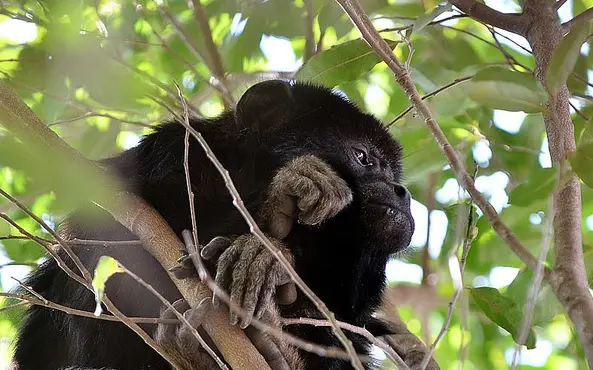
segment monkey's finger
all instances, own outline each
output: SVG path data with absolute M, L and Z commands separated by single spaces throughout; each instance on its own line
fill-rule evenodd
M 178 333 L 180 340 L 184 342 L 196 340 L 194 333 L 192 329 L 196 329 L 201 326 L 206 318 L 208 313 L 212 310 L 213 306 L 212 307 L 211 299 L 208 297 L 201 300 L 198 305 L 194 308 L 189 309 L 183 313 L 184 318 L 191 324 L 191 328 L 186 325 L 185 323 L 181 323 Z
M 257 255 L 262 252 L 259 241 L 252 237 L 250 237 L 242 247 L 243 251 L 239 259 L 236 263 L 232 275 L 232 281 L 230 291 L 230 302 L 237 308 L 242 308 L 242 303 L 248 282 L 250 278 L 248 275 L 249 269 Z M 230 313 L 230 321 L 231 325 L 236 325 L 239 321 L 239 315 L 236 309 L 231 308 Z
M 279 305 L 289 305 L 295 302 L 297 298 L 297 293 L 296 286 L 294 282 L 290 282 L 285 284 L 277 286 L 276 289 L 276 299 Z
M 232 245 L 232 241 L 230 238 L 222 236 L 218 236 L 214 238 L 201 249 L 200 254 L 203 259 L 208 260 L 215 260 L 219 258 L 222 253 L 226 250 Z
M 295 197 L 284 192 L 284 189 L 278 189 L 278 186 L 273 186 L 271 193 L 271 200 L 269 204 L 272 213 L 270 216 L 268 227 L 271 235 L 279 239 L 285 238 L 290 232 L 297 214 L 297 201 Z
M 290 370 L 290 367 L 276 343 L 270 339 L 271 338 L 262 332 L 252 327 L 248 327 L 245 332 L 248 337 L 253 344 L 262 355 L 272 370 Z
M 269 282 L 270 278 L 270 273 L 266 277 L 266 281 L 262 287 L 260 294 L 260 297 L 256 306 L 255 313 L 254 317 L 259 320 L 262 317 L 266 310 L 272 302 L 272 297 L 275 291 L 275 286 Z
M 283 280 L 280 275 L 279 270 L 279 266 L 285 274 L 284 269 L 280 266 L 280 262 L 274 259 L 273 263 L 266 276 L 265 284 L 262 287 L 260 297 L 256 309 L 255 318 L 260 319 L 266 310 L 273 301 L 272 295 L 277 292 L 276 291 L 279 281 Z
M 218 260 L 215 281 L 216 286 L 224 291 L 229 295 L 229 288 L 231 284 L 232 278 L 232 271 L 238 258 L 240 257 L 241 253 L 241 248 L 237 248 L 234 246 L 232 246 L 225 251 L 224 251 Z M 212 303 L 215 308 L 219 307 L 220 302 L 220 298 L 217 297 L 215 292 L 212 297 Z
M 320 223 L 333 217 L 347 206 L 352 200 L 352 192 L 344 180 L 336 175 L 331 177 L 323 175 L 315 180 L 321 194 L 320 198 L 309 216 L 312 222 Z
M 155 331 L 154 336 L 155 340 L 161 343 L 167 342 L 171 342 L 176 336 L 178 328 L 178 325 L 174 324 L 163 323 L 159 323 Z M 186 310 L 190 308 L 189 304 L 183 299 L 179 299 L 172 304 L 174 309 L 181 313 L 185 312 Z M 173 309 L 167 307 L 161 314 L 159 318 L 163 320 L 175 320 L 178 318 L 175 314 Z
M 239 324 L 240 328 L 245 329 L 250 323 L 254 314 L 260 292 L 265 283 L 266 277 L 267 274 L 274 261 L 274 257 L 266 250 L 261 250 L 261 251 L 254 260 L 249 269 L 249 278 L 246 285 L 242 304 L 243 310 L 246 315 L 241 319 Z
M 303 176 L 298 178 L 298 181 L 292 184 L 292 190 L 298 198 L 297 204 L 300 211 L 305 211 L 309 210 L 315 206 L 321 196 L 320 190 L 313 179 Z

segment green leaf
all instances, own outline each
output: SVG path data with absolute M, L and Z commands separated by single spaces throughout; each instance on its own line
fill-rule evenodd
M 541 283 L 540 289 L 536 297 L 536 302 L 533 315 L 532 325 L 544 325 L 548 323 L 557 315 L 563 312 L 562 307 L 557 300 L 549 284 L 548 285 L 545 281 Z M 517 303 L 519 307 L 523 307 L 527 298 L 529 289 L 532 283 L 533 277 L 533 272 L 529 269 L 523 269 L 512 282 L 507 289 L 504 295 Z
M 36 262 L 37 260 L 45 255 L 45 252 L 39 245 L 32 241 L 28 240 L 5 240 L 1 242 L 4 246 L 6 255 L 11 259 L 17 262 Z
M 329 87 L 333 87 L 342 83 L 356 80 L 365 73 L 371 70 L 381 60 L 363 39 L 357 39 L 340 44 L 320 53 L 312 58 L 304 65 L 299 70 L 295 76 L 298 80 L 301 80 L 323 84 Z M 396 41 L 386 40 L 392 49 L 397 43 Z
M 578 146 L 577 148 L 576 155 L 570 160 L 572 168 L 581 179 L 584 183 L 585 182 L 588 186 L 593 188 L 593 171 L 591 170 L 593 167 L 593 142 Z
M 120 273 L 124 271 L 119 264 L 117 260 L 109 256 L 101 256 L 95 268 L 94 275 L 92 283 L 94 289 L 96 305 L 96 308 L 94 312 L 94 315 L 98 316 L 102 313 L 101 302 L 104 295 L 105 286 L 107 281 L 110 277 L 116 273 Z
M 440 4 L 420 17 L 418 17 L 413 26 L 411 34 L 417 33 L 425 27 L 437 17 L 447 11 L 451 11 L 452 7 L 451 3 L 448 2 L 444 4 Z
M 555 182 L 556 178 L 554 169 L 550 168 L 536 168 L 531 173 L 526 182 L 522 182 L 510 193 L 509 200 L 510 204 L 521 206 L 527 206 L 538 200 L 548 197 L 555 187 Z
M 547 93 L 531 74 L 512 71 L 499 67 L 489 67 L 477 73 L 466 85 L 466 92 L 473 100 L 490 108 L 511 111 L 523 111 L 529 113 L 537 113 L 545 110 L 545 104 L 548 98 Z
M 489 287 L 481 287 L 479 288 L 470 288 L 470 293 L 474 301 L 480 310 L 490 319 L 495 323 L 509 332 L 516 343 L 522 320 L 522 313 L 515 302 L 511 299 L 502 295 L 497 289 Z M 535 334 L 530 327 L 525 345 L 529 349 L 535 348 L 536 339 Z
M 554 50 L 548 69 L 546 77 L 546 85 L 551 94 L 556 94 L 563 84 L 565 84 L 569 76 L 573 70 L 580 54 L 580 48 L 587 38 L 589 33 L 589 22 L 579 22 L 570 31 L 558 44 Z

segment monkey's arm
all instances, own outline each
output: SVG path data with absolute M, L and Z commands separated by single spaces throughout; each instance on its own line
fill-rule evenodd
M 345 208 L 353 199 L 352 191 L 344 180 L 326 163 L 321 159 L 312 155 L 308 155 L 295 158 L 282 167 L 276 174 L 271 183 L 264 211 L 264 218 L 270 234 L 279 239 L 283 239 L 290 233 L 295 220 L 308 225 L 317 225 L 333 217 Z
M 293 259 L 289 249 L 280 241 L 288 235 L 297 219 L 302 223 L 310 225 L 317 225 L 333 217 L 347 206 L 352 200 L 352 192 L 344 180 L 327 164 L 319 158 L 311 155 L 294 158 L 278 170 L 271 183 L 263 210 L 264 229 L 272 242 L 290 262 Z M 291 304 L 296 298 L 296 290 L 288 275 L 279 262 L 257 237 L 249 233 L 232 240 L 227 237 L 216 237 L 201 250 L 202 259 L 216 263 L 216 284 L 230 295 L 231 302 L 242 308 L 248 314 L 242 319 L 231 311 L 231 322 L 245 328 L 249 325 L 252 315 L 259 319 L 279 286 L 283 286 L 276 296 L 281 304 Z M 181 264 L 174 272 L 179 279 L 195 272 L 189 256 L 182 259 Z

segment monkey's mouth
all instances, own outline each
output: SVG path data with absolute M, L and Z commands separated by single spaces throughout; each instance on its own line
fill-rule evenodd
M 367 204 L 374 209 L 373 212 L 376 220 L 375 227 L 381 228 L 381 234 L 397 240 L 396 245 L 394 247 L 395 251 L 400 251 L 408 247 L 415 229 L 415 223 L 409 208 L 404 209 L 394 204 L 382 201 L 376 202 L 374 201 Z

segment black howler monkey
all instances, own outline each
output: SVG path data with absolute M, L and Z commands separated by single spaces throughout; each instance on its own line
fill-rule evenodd
M 241 98 L 235 110 L 226 112 L 214 119 L 192 119 L 191 125 L 201 132 L 231 176 L 247 207 L 265 230 L 283 217 L 297 217 L 297 221 L 283 241 L 273 240 L 293 262 L 296 270 L 339 320 L 374 329 L 377 334 L 387 334 L 387 329 L 371 316 L 380 303 L 385 284 L 385 265 L 391 255 L 408 247 L 414 228 L 410 207 L 410 195 L 401 184 L 401 148 L 379 121 L 328 89 L 303 83 L 268 81 L 254 85 Z M 216 280 L 231 296 L 254 316 L 259 317 L 275 286 L 287 282 L 282 271 L 260 243 L 249 235 L 246 223 L 235 208 L 219 174 L 196 142 L 192 141 L 190 148 L 190 175 L 195 194 L 198 230 L 201 241 L 221 236 L 231 237 L 228 243 L 212 243 L 202 251 L 203 256 L 216 262 Z M 51 370 L 63 368 L 169 369 L 169 365 L 134 333 L 122 324 L 69 315 L 45 307 L 35 306 L 29 309 L 18 334 L 15 358 L 20 370 Z M 155 207 L 178 235 L 191 226 L 183 163 L 185 129 L 179 123 L 169 122 L 145 137 L 138 146 L 104 162 L 128 188 Z M 109 254 L 133 270 L 172 302 L 181 297 L 165 271 L 140 245 L 108 246 L 77 245 L 74 250 L 92 271 L 100 255 Z M 95 304 L 93 294 L 71 279 L 50 258 L 25 283 L 49 301 L 92 312 Z M 135 240 L 134 236 L 109 215 L 92 206 L 74 212 L 61 227 L 61 233 L 68 238 L 107 240 Z M 161 303 L 127 276 L 115 276 L 107 282 L 107 295 L 123 313 L 130 316 L 158 317 L 162 309 Z M 307 340 L 326 345 L 340 345 L 329 329 L 290 325 L 284 329 Z M 283 317 L 320 317 L 311 302 L 298 291 L 296 302 L 279 308 Z M 348 362 L 300 352 L 306 369 L 348 369 Z M 358 352 L 368 355 L 368 343 L 359 336 L 350 336 Z M 245 328 L 250 321 L 230 318 Z M 296 202 L 297 215 L 291 213 L 290 201 Z M 155 332 L 155 326 L 145 325 L 149 333 Z

